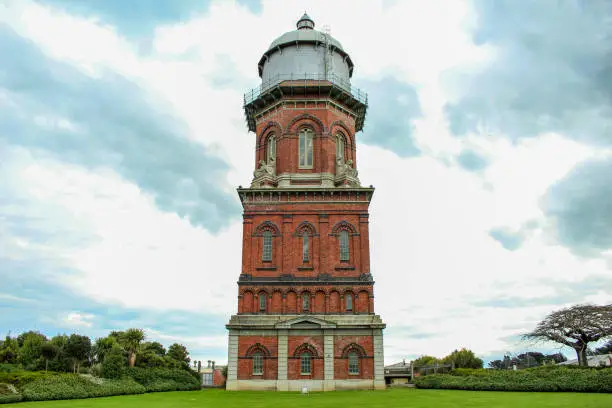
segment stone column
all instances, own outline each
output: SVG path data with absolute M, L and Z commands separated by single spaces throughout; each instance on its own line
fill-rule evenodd
M 324 378 L 323 391 L 331 391 L 335 390 L 334 369 L 334 335 L 333 330 L 324 330 Z
M 374 329 L 373 332 L 374 359 L 374 389 L 384 389 L 386 388 L 384 376 L 384 359 L 383 342 L 383 338 L 382 329 Z
M 238 390 L 237 376 L 238 350 L 238 341 L 239 337 L 237 332 L 234 330 L 230 330 L 229 335 L 228 358 L 228 365 L 226 385 L 226 390 Z
M 288 368 L 288 330 L 279 330 L 277 340 L 278 338 L 278 352 L 277 367 L 278 371 L 277 380 L 277 391 L 288 391 L 288 374 L 287 376 Z

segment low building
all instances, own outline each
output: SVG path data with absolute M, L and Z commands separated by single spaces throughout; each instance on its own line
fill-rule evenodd
M 199 373 L 201 378 L 201 386 L 204 388 L 216 388 L 225 387 L 226 378 L 223 373 L 225 366 L 216 366 L 214 361 L 209 360 L 207 366 L 199 369 Z
M 384 371 L 385 383 L 390 386 L 397 385 L 403 385 L 407 384 L 411 381 L 413 374 L 412 365 L 411 361 L 407 363 L 404 359 L 403 361 L 390 365 L 384 367 Z

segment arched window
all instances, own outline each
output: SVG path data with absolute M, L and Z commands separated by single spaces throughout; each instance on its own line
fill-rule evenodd
M 301 370 L 301 374 L 306 375 L 310 375 L 312 370 L 312 357 L 310 353 L 306 351 L 301 354 L 300 358 L 301 362 L 300 366 Z
M 256 351 L 252 356 L 253 371 L 253 375 L 262 375 L 263 373 L 263 353 L 259 351 Z
M 337 134 L 336 137 L 336 160 L 340 160 L 344 161 L 344 150 L 345 152 L 344 139 L 342 135 L 343 134 Z
M 340 261 L 348 261 L 350 257 L 349 248 L 349 232 L 346 230 L 342 230 L 339 235 L 340 249 Z
M 303 254 L 303 262 L 308 262 L 309 260 L 309 236 L 307 232 L 304 232 L 302 236 L 303 240 L 302 250 Z
M 309 128 L 303 128 L 299 134 L 299 168 L 312 168 L 313 164 L 313 131 Z
M 270 163 L 270 162 L 275 160 L 276 154 L 276 139 L 275 137 L 272 133 L 269 137 L 268 135 L 267 144 L 267 162 Z
M 263 242 L 262 261 L 266 262 L 272 261 L 272 232 L 273 231 L 267 230 L 263 232 Z
M 346 310 L 348 311 L 352 311 L 353 309 L 353 298 L 352 294 L 349 293 L 345 295 L 346 303 Z
M 309 311 L 310 307 L 310 294 L 308 293 L 304 293 L 302 296 L 302 303 L 303 301 L 302 307 L 303 311 Z
M 348 370 L 349 374 L 359 374 L 359 356 L 357 352 L 353 351 L 350 351 L 348 355 Z
M 259 309 L 260 311 L 264 312 L 266 311 L 266 307 L 267 297 L 265 293 L 260 293 L 259 298 Z

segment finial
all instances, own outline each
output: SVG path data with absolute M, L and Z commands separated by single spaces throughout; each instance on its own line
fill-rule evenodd
M 302 17 L 298 20 L 297 25 L 298 30 L 303 29 L 314 29 L 315 25 L 314 21 L 311 19 L 305 11 Z

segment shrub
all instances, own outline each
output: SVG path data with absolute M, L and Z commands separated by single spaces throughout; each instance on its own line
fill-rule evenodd
M 18 402 L 22 400 L 22 396 L 19 394 L 14 386 L 10 384 L 0 384 L 0 404 L 5 403 L 9 403 Z
M 18 388 L 18 389 L 29 383 L 45 378 L 54 376 L 59 375 L 58 373 L 50 372 L 39 371 L 35 372 L 27 371 L 13 371 L 8 373 L 4 372 L 0 372 L 0 383 L 12 384 Z
M 122 376 L 125 365 L 125 358 L 123 354 L 123 350 L 119 346 L 115 345 L 106 355 L 102 364 L 102 377 L 112 379 L 117 379 Z
M 126 369 L 125 374 L 146 388 L 147 392 L 169 391 L 195 390 L 200 388 L 200 381 L 187 371 L 180 369 L 152 368 L 147 369 L 136 367 Z
M 612 392 L 612 368 L 583 368 L 577 369 L 564 366 L 547 366 L 515 371 L 509 370 L 461 369 L 454 370 L 449 374 L 437 374 L 420 377 L 416 377 L 413 381 L 418 388 L 425 388 L 475 390 L 520 391 L 538 391 L 542 392 L 551 391 L 578 392 L 602 392 L 607 393 Z
M 87 375 L 69 374 L 63 374 L 61 375 L 51 376 L 26 384 L 22 389 L 23 399 L 34 401 L 64 399 L 86 398 L 119 395 L 145 393 L 145 387 L 128 378 L 119 380 L 103 379 L 99 379 Z

